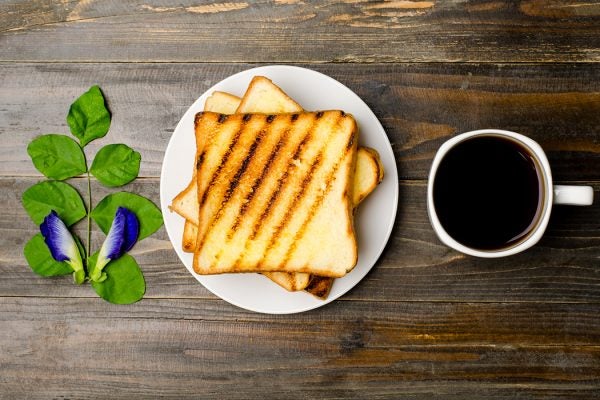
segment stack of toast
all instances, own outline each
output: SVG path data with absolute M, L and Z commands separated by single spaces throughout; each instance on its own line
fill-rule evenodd
M 258 272 L 289 291 L 304 290 L 322 299 L 326 298 L 335 278 L 342 277 L 356 265 L 357 249 L 353 223 L 354 208 L 382 181 L 384 172 L 377 151 L 357 145 L 357 126 L 352 116 L 339 110 L 307 112 L 266 77 L 255 76 L 241 99 L 228 93 L 214 92 L 206 101 L 204 111 L 195 116 L 195 132 L 197 149 L 193 177 L 189 185 L 174 198 L 170 208 L 185 218 L 182 246 L 184 251 L 194 253 L 194 271 L 199 274 Z

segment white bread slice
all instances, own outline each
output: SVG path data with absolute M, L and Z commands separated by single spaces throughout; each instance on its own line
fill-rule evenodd
M 229 116 L 209 112 L 199 113 L 196 117 L 196 134 L 198 148 L 202 150 L 198 158 L 198 196 L 200 208 L 197 247 L 194 257 L 194 270 L 200 274 L 213 274 L 235 272 L 265 272 L 269 271 L 302 272 L 331 277 L 342 277 L 353 268 L 357 259 L 356 239 L 354 234 L 350 188 L 354 171 L 357 131 L 355 120 L 340 110 L 291 114 L 237 114 Z
M 234 114 L 239 106 L 241 99 L 238 97 L 228 93 L 219 91 L 215 91 L 209 96 L 205 102 L 204 110 L 209 111 L 218 112 L 224 114 Z
M 240 104 L 235 113 L 265 113 L 274 114 L 296 112 L 304 111 L 302 107 L 292 99 L 268 78 L 261 76 L 255 76 L 251 81 L 245 94 L 242 99 Z
M 352 196 L 354 208 L 356 207 L 372 192 L 383 179 L 384 175 L 384 170 L 378 152 L 372 148 L 364 147 L 360 147 L 357 151 L 357 156 L 355 172 L 353 181 Z

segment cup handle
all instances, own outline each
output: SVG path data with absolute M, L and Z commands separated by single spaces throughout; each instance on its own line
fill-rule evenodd
M 554 185 L 553 188 L 554 196 L 553 203 L 556 204 L 570 205 L 587 206 L 592 205 L 593 201 L 593 188 L 590 186 L 580 186 L 558 185 Z

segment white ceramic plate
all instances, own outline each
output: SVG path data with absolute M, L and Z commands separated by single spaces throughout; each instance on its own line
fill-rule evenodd
M 167 232 L 177 254 L 191 274 L 211 292 L 229 303 L 251 311 L 274 314 L 295 313 L 320 307 L 338 298 L 355 286 L 368 272 L 376 262 L 388 241 L 396 215 L 398 196 L 398 174 L 392 148 L 384 130 L 374 114 L 358 96 L 341 83 L 316 71 L 298 67 L 277 65 L 254 68 L 233 75 L 216 84 L 196 100 L 183 116 L 174 131 L 166 150 L 162 167 L 160 187 L 161 207 Z M 191 179 L 195 155 L 195 143 L 193 121 L 196 113 L 202 111 L 207 97 L 216 90 L 228 92 L 241 97 L 252 78 L 257 75 L 268 77 L 307 110 L 341 109 L 355 117 L 359 127 L 359 145 L 371 147 L 379 152 L 385 171 L 384 181 L 359 206 L 354 219 L 358 242 L 358 262 L 355 268 L 344 277 L 335 280 L 331 292 L 326 300 L 320 300 L 303 291 L 291 293 L 259 274 L 228 274 L 205 276 L 196 274 L 192 267 L 192 254 L 183 252 L 181 245 L 184 219 L 167 209 L 173 198 L 188 185 Z

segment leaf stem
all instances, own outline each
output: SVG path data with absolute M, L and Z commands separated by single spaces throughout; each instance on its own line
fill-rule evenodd
M 87 222 L 87 238 L 86 261 L 86 265 L 89 269 L 88 262 L 90 256 L 91 244 L 91 211 L 92 206 L 91 187 L 91 181 L 89 167 L 86 172 L 87 178 L 88 199 Z

